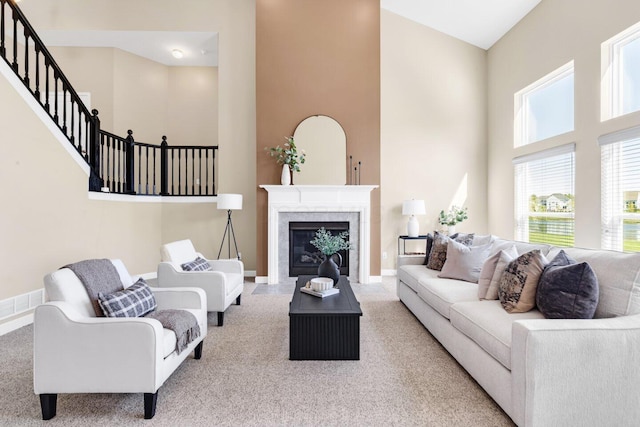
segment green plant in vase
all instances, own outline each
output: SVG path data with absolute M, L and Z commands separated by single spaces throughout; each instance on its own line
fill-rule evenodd
M 276 159 L 277 164 L 283 166 L 281 178 L 281 185 L 289 185 L 291 182 L 291 172 L 300 172 L 300 165 L 305 163 L 305 154 L 304 150 L 298 151 L 293 137 L 289 136 L 284 138 L 287 142 L 284 143 L 282 147 L 279 145 L 275 147 L 265 147 L 271 157 Z
M 342 258 L 338 252 L 342 250 L 348 250 L 353 249 L 353 245 L 348 239 L 348 232 L 344 231 L 336 235 L 332 234 L 323 227 L 316 231 L 315 238 L 309 242 L 320 251 L 324 255 L 324 259 L 318 268 L 318 277 L 330 277 L 334 282 L 334 287 L 338 282 L 340 274 L 339 269 L 342 263 Z M 335 262 L 333 258 L 336 254 L 338 258 L 338 263 Z
M 455 226 L 459 223 L 467 219 L 468 219 L 467 208 L 465 207 L 459 207 L 454 205 L 450 208 L 448 212 L 441 210 L 439 216 L 439 224 L 447 226 L 447 230 L 449 235 L 455 234 Z

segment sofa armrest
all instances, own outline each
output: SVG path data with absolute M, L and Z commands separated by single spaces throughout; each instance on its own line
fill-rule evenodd
M 514 322 L 512 332 L 512 389 L 514 409 L 514 420 L 519 426 L 571 425 L 594 426 L 601 425 L 634 426 L 640 418 L 640 369 L 638 363 L 640 352 L 640 315 L 614 318 L 585 320 L 523 320 Z
M 214 271 L 218 271 L 226 273 L 231 273 L 240 274 L 244 277 L 244 267 L 243 262 L 235 259 L 221 259 L 219 260 L 207 260 L 212 267 Z
M 138 392 L 153 393 L 164 383 L 163 364 L 163 328 L 158 320 L 142 318 L 121 318 L 87 317 L 82 316 L 69 303 L 57 301 L 39 305 L 34 311 L 34 390 L 36 394 L 50 393 L 101 392 Z
M 169 309 L 187 309 L 196 310 L 199 323 L 203 325 L 207 325 L 207 297 L 206 293 L 202 288 L 194 287 L 181 287 L 177 288 L 151 288 L 156 301 L 158 310 Z M 204 338 L 207 334 L 206 327 L 201 333 Z
M 161 262 L 158 266 L 158 284 L 159 288 L 177 287 L 180 288 L 188 287 L 190 288 L 195 287 L 203 289 L 207 296 L 207 303 L 209 307 L 216 301 L 220 301 L 224 302 L 226 294 L 226 277 L 224 273 L 217 271 L 200 271 L 192 272 L 178 271 L 172 263 L 168 262 Z

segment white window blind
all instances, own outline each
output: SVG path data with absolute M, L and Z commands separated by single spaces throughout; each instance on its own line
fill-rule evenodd
M 598 140 L 601 147 L 601 245 L 605 249 L 633 252 L 640 252 L 640 126 L 603 136 Z
M 574 214 L 575 199 L 574 184 L 575 168 L 574 161 L 575 144 L 572 143 L 551 149 L 520 157 L 514 159 L 515 195 L 515 235 L 517 240 L 540 243 L 547 243 L 560 246 L 573 246 L 575 225 Z

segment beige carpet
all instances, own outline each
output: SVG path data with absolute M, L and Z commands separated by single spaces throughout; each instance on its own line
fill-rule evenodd
M 452 426 L 510 426 L 512 422 L 491 399 L 437 342 L 397 299 L 390 284 L 354 287 L 364 314 L 361 320 L 361 361 L 288 361 L 288 306 L 291 295 L 253 292 L 258 285 L 248 283 L 239 306 L 231 306 L 225 315 L 225 325 L 217 328 L 215 314 L 209 316 L 210 325 L 201 360 L 187 359 L 160 389 L 156 415 L 152 421 L 143 420 L 142 394 L 83 394 L 59 395 L 57 417 L 44 423 L 41 419 L 39 401 L 32 388 L 32 327 L 28 326 L 0 338 L 0 426 L 128 426 L 132 425 L 159 426 L 206 426 L 219 425 L 242 426 L 287 425 L 303 426 L 322 425 L 376 426 L 387 425 Z

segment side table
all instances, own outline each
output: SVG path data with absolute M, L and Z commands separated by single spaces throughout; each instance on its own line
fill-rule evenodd
M 425 248 L 426 246 L 427 235 L 420 235 L 415 237 L 411 237 L 407 235 L 401 235 L 399 236 L 398 237 L 398 255 L 407 255 L 406 250 L 406 241 L 409 240 L 424 240 L 425 242 Z M 410 253 L 413 254 L 424 254 L 424 252 L 420 252 L 422 253 Z M 401 248 L 401 241 L 402 243 L 402 251 Z

